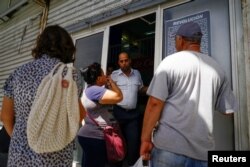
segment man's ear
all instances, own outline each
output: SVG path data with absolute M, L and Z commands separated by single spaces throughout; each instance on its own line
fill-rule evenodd
M 185 39 L 182 37 L 180 39 L 180 44 L 182 48 L 183 48 L 186 43 Z

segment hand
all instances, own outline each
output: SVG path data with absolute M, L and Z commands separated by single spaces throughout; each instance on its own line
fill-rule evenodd
M 111 83 L 115 83 L 114 82 L 110 76 L 107 77 L 107 82 Z
M 106 79 L 106 88 L 110 89 L 111 87 L 111 79 L 112 78 L 108 77 Z
M 111 77 L 107 77 L 106 87 L 107 86 L 110 90 L 112 86 L 112 85 L 116 84 L 115 83 L 112 79 Z
M 141 155 L 143 160 L 149 160 L 151 159 L 150 155 L 152 150 L 154 146 L 152 142 L 150 141 L 143 141 L 141 142 L 140 155 Z

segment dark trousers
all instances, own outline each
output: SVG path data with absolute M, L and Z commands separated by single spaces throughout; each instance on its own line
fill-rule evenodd
M 82 161 L 82 167 L 105 167 L 106 161 L 107 163 L 107 158 L 105 141 L 100 139 L 88 138 L 86 137 L 78 136 L 78 140 L 83 150 Z
M 139 157 L 140 141 L 140 135 L 141 127 L 140 123 L 141 123 L 140 119 L 140 115 L 138 111 L 134 109 L 135 110 L 125 110 L 118 106 L 115 106 L 114 109 L 114 115 L 118 122 L 119 122 L 121 130 L 126 142 L 127 150 L 126 159 L 129 166 L 132 166 L 136 162 Z M 123 162 L 119 163 L 117 163 L 116 167 L 122 167 L 122 164 Z
M 7 167 L 7 165 L 8 153 L 1 153 L 0 151 L 0 167 Z
M 8 152 L 10 142 L 10 138 L 6 131 L 4 127 L 1 128 L 0 126 L 0 167 L 5 167 L 7 166 Z

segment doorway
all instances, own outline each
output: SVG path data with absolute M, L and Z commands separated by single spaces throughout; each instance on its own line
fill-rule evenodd
M 109 44 L 108 55 L 107 69 L 112 66 L 114 70 L 119 68 L 117 64 L 118 60 L 118 56 L 120 52 L 127 52 L 132 60 L 132 68 L 139 70 L 141 74 L 144 85 L 148 86 L 153 76 L 154 68 L 154 61 L 155 39 L 155 28 L 156 14 L 155 13 L 137 18 L 123 23 L 112 26 L 110 28 Z M 141 113 L 143 113 L 147 102 L 147 96 L 139 94 L 138 99 L 138 108 Z

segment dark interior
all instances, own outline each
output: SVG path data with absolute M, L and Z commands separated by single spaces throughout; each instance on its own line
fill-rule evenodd
M 108 61 L 108 66 L 113 65 L 117 70 L 117 64 L 118 56 L 120 52 L 124 51 L 128 52 L 132 60 L 132 66 L 140 71 L 145 84 L 149 84 L 152 77 L 153 71 L 154 58 L 155 24 L 155 14 L 151 14 L 120 24 L 110 27 L 110 35 Z

